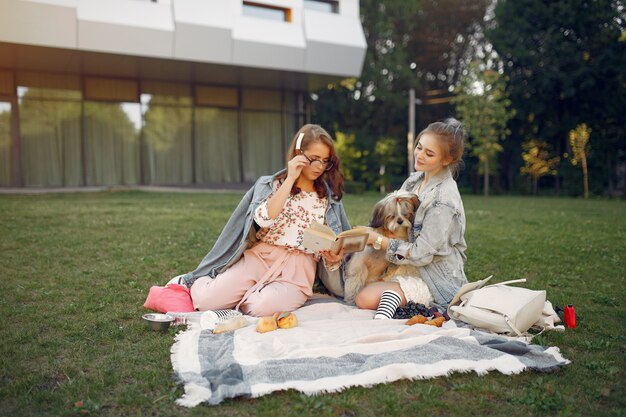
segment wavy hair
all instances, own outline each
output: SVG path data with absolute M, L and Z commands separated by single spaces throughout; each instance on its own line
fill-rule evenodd
M 344 176 L 341 171 L 341 166 L 340 161 L 336 153 L 333 139 L 327 131 L 320 126 L 315 124 L 306 124 L 299 129 L 296 133 L 288 150 L 286 157 L 287 163 L 297 155 L 295 149 L 297 139 L 300 133 L 304 133 L 300 148 L 303 152 L 314 143 L 322 143 L 329 147 L 330 153 L 329 159 L 333 164 L 332 168 L 328 171 L 326 171 L 318 178 L 314 182 L 314 187 L 319 197 L 323 198 L 327 197 L 327 191 L 324 182 L 327 183 L 333 194 L 333 198 L 337 201 L 341 200 L 343 193 Z M 294 184 L 291 191 L 292 195 L 300 193 L 301 189 Z M 287 172 L 276 177 L 281 181 L 286 178 Z

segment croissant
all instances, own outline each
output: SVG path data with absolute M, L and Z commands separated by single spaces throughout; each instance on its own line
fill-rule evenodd
M 445 321 L 445 318 L 443 317 L 437 317 L 430 320 L 424 322 L 424 324 L 429 325 L 435 326 L 440 328 Z
M 408 325 L 419 324 L 424 323 L 428 321 L 428 319 L 420 314 L 419 314 L 410 318 L 405 324 Z

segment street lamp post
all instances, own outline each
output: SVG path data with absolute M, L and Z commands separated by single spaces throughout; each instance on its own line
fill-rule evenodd
M 410 87 L 409 92 L 409 122 L 407 138 L 408 166 L 408 173 L 411 174 L 414 170 L 414 156 L 413 151 L 414 147 L 415 131 L 415 112 L 416 106 L 422 104 L 422 102 L 420 99 L 416 99 L 415 94 L 415 89 Z
M 411 174 L 414 170 L 414 165 L 413 148 L 415 133 L 415 89 L 410 87 L 409 92 L 409 115 L 408 113 L 409 122 L 407 140 L 408 164 L 408 173 Z

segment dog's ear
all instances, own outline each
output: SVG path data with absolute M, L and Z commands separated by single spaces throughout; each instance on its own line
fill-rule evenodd
M 414 208 L 417 209 L 420 205 L 421 203 L 417 195 L 415 194 L 412 196 L 411 196 L 410 200 Z
M 415 216 L 415 214 L 420 204 L 420 202 L 417 196 L 418 195 L 413 194 L 406 197 L 404 201 L 406 205 L 406 210 L 407 208 L 409 212 L 407 216 L 407 217 L 411 223 L 413 223 Z
M 373 228 L 379 228 L 383 226 L 384 222 L 385 200 L 381 200 L 375 204 L 372 214 L 372 217 L 369 226 Z

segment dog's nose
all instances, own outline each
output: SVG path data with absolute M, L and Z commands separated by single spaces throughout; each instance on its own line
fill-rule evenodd
M 403 219 L 397 219 L 397 223 L 399 224 L 403 224 Z

